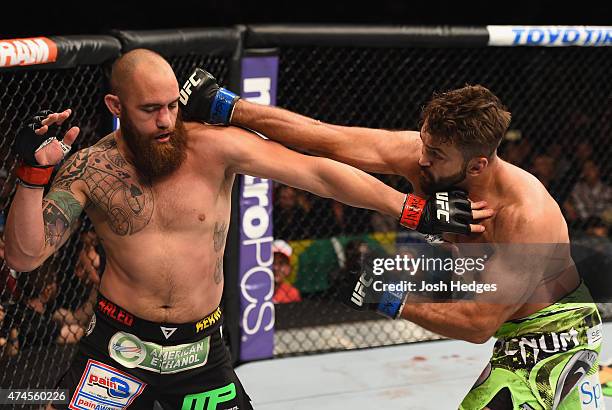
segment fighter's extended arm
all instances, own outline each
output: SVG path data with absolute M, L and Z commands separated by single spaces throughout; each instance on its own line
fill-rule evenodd
M 222 129 L 224 143 L 231 162 L 231 171 L 271 179 L 311 192 L 321 197 L 332 198 L 351 206 L 370 209 L 399 218 L 403 207 L 405 195 L 386 185 L 372 176 L 348 165 L 325 158 L 303 155 L 286 148 L 275 142 L 263 139 L 247 131 L 234 127 Z
M 484 343 L 527 301 L 542 278 L 549 263 L 555 263 L 554 254 L 550 253 L 551 249 L 549 235 L 543 227 L 547 217 L 543 215 L 533 216 L 515 219 L 511 218 L 514 222 L 512 227 L 510 223 L 505 227 L 499 226 L 500 231 L 505 232 L 499 243 L 495 245 L 495 254 L 490 257 L 480 275 L 476 277 L 479 284 L 495 285 L 496 290 L 474 295 L 473 299 L 449 303 L 432 303 L 412 302 L 409 295 L 400 316 L 427 329 L 444 336 L 476 343 Z M 452 280 L 460 280 L 462 276 L 452 273 Z M 498 225 L 503 225 L 504 221 L 498 221 Z
M 411 180 L 418 178 L 418 158 L 421 148 L 419 133 L 410 131 L 394 131 L 355 127 L 340 126 L 324 123 L 283 109 L 251 103 L 237 97 L 227 90 L 218 87 L 215 78 L 204 70 L 197 69 L 185 83 L 181 101 L 184 118 L 218 124 L 234 124 L 257 131 L 282 144 L 340 161 L 370 172 L 404 175 Z
M 190 132 L 199 133 L 195 139 L 201 143 L 208 155 L 219 156 L 225 159 L 228 172 L 245 174 L 274 179 L 286 184 L 309 191 L 323 197 L 330 197 L 351 206 L 375 210 L 398 218 L 400 224 L 423 233 L 455 232 L 456 233 L 484 232 L 484 226 L 471 224 L 472 218 L 489 217 L 488 210 L 472 210 L 466 193 L 459 191 L 446 192 L 446 199 L 443 203 L 435 198 L 427 200 L 412 194 L 405 195 L 384 184 L 370 175 L 351 166 L 328 159 L 304 155 L 290 150 L 275 142 L 263 139 L 248 131 L 235 127 L 219 127 L 200 125 L 199 128 L 191 128 Z M 218 152 L 212 153 L 213 145 Z
M 37 267 L 63 244 L 71 233 L 70 227 L 74 225 L 86 203 L 86 196 L 72 184 L 75 164 L 80 156 L 76 154 L 61 168 L 48 194 L 43 200 L 43 189 L 46 182 L 37 169 L 29 170 L 27 163 L 19 166 L 27 168 L 17 173 L 21 180 L 10 208 L 5 230 L 5 257 L 9 266 L 19 271 L 31 271 Z M 55 140 L 36 152 L 34 168 L 56 164 L 63 158 L 64 153 L 59 141 Z M 36 135 L 41 136 L 41 142 L 49 126 L 63 122 L 70 114 L 68 109 L 62 113 L 49 115 L 42 123 L 42 128 L 37 128 Z M 78 128 L 73 127 L 65 135 L 63 141 L 67 144 L 71 144 L 79 133 Z M 26 155 L 21 154 L 22 161 Z

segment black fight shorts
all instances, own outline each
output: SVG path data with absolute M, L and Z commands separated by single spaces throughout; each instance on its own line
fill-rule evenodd
M 221 338 L 221 327 L 223 316 L 220 307 L 197 322 L 185 324 L 161 324 L 140 319 L 103 297 L 99 295 L 94 315 L 70 367 L 60 380 L 58 387 L 69 390 L 71 400 L 65 405 L 53 404 L 56 409 L 103 410 L 136 409 L 152 409 L 155 400 L 165 409 L 196 410 L 245 410 L 252 409 L 250 401 L 232 367 L 229 353 Z

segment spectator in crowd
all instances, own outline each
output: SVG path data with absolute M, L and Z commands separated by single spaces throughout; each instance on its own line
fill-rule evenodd
M 275 289 L 273 297 L 273 302 L 278 304 L 283 303 L 300 302 L 301 299 L 300 291 L 287 281 L 287 279 L 291 271 L 290 259 L 293 251 L 291 246 L 285 240 L 275 240 L 272 246 L 273 258 L 273 270 L 275 281 Z
M 393 218 L 393 217 L 376 212 L 373 212 L 370 221 L 370 226 L 374 232 L 396 232 L 398 227 L 397 218 Z
M 588 160 L 584 162 L 581 171 L 581 180 L 575 184 L 568 199 L 564 204 L 563 208 L 567 218 L 572 224 L 581 224 L 591 216 L 600 217 L 612 206 L 612 188 L 601 181 L 599 167 L 593 160 Z
M 524 138 L 522 138 L 516 141 L 507 141 L 504 143 L 503 150 L 500 156 L 502 159 L 522 168 L 526 169 L 530 163 L 529 161 L 531 154 L 533 148 L 531 142 Z
M 578 167 L 582 167 L 585 163 L 593 158 L 593 147 L 589 141 L 580 141 L 577 145 L 574 151 L 574 158 Z
M 59 343 L 74 342 L 80 338 L 78 327 L 62 329 L 52 318 L 53 306 L 58 291 L 57 274 L 57 263 L 50 261 L 31 274 L 18 276 L 18 286 L 22 293 L 22 298 L 7 307 L 3 333 L 17 329 L 20 349 L 49 344 L 55 342 Z
M 331 205 L 331 218 L 330 222 L 326 222 L 325 226 L 329 227 L 329 232 L 330 236 L 353 235 L 365 232 L 367 229 L 367 222 L 369 218 L 367 211 L 345 206 L 344 204 L 334 200 L 329 200 Z M 397 227 L 397 219 L 395 224 Z
M 19 348 L 18 333 L 15 328 L 10 328 L 8 322 L 6 315 L 6 311 L 3 305 L 0 305 L 0 329 L 2 329 L 0 332 L 0 361 L 5 358 L 10 357 L 17 355 Z M 7 321 L 7 325 L 5 327 L 5 321 Z
M 565 200 L 564 196 L 563 185 L 568 185 L 561 182 L 566 180 L 558 177 L 562 176 L 558 173 L 555 159 L 551 156 L 542 154 L 535 157 L 529 171 L 538 178 L 538 179 L 544 186 L 558 203 L 562 204 Z
M 547 146 L 545 152 L 548 157 L 552 158 L 554 162 L 555 173 L 558 179 L 564 180 L 568 173 L 572 167 L 572 165 L 566 155 L 566 150 L 561 143 L 557 142 L 553 142 Z
M 279 184 L 276 186 L 274 199 L 275 205 L 273 214 L 274 230 L 274 236 L 284 238 L 288 240 L 303 239 L 311 237 L 311 222 L 307 216 L 311 209 L 310 203 L 305 195 L 294 188 L 286 185 Z
M 63 307 L 55 309 L 59 287 L 57 275 L 58 264 L 51 259 L 44 265 L 32 274 L 18 275 L 17 287 L 20 298 L 14 298 L 13 303 L 8 305 L 5 312 L 7 320 L 1 325 L 0 344 L 2 335 L 8 334 L 14 341 L 8 353 L 16 354 L 17 350 L 16 346 L 23 348 L 50 344 L 54 342 L 60 344 L 72 344 L 77 342 L 83 335 L 92 315 L 97 295 L 97 290 L 96 286 L 99 282 L 100 269 L 103 262 L 96 248 L 98 244 L 97 237 L 94 232 L 86 232 L 81 235 L 83 243 L 75 269 L 75 274 L 88 288 L 88 299 L 77 308 L 72 310 Z

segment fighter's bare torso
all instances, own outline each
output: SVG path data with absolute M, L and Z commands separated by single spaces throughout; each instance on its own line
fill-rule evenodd
M 478 222 L 486 228 L 484 233 L 467 235 L 443 234 L 444 240 L 455 243 L 487 243 L 496 244 L 508 242 L 509 234 L 525 223 L 536 224 L 536 228 L 546 232 L 546 244 L 569 244 L 569 237 L 567 225 L 558 205 L 539 181 L 532 175 L 518 167 L 497 158 L 499 162 L 491 189 L 470 191 L 470 198 L 474 201 L 485 200 L 496 213 L 491 218 Z M 560 246 L 555 255 L 563 260 L 557 263 L 567 269 L 556 269 L 553 283 L 544 280 L 534 289 L 532 294 L 527 300 L 509 319 L 515 319 L 525 317 L 556 301 L 579 285 L 579 277 L 569 252 L 569 246 Z M 412 146 L 407 147 L 411 160 L 404 162 L 402 167 L 398 168 L 399 173 L 411 182 L 416 193 L 425 195 L 419 185 L 419 174 L 418 155 L 422 145 L 418 132 L 408 132 Z M 536 219 L 529 217 L 535 213 L 546 216 Z M 524 243 L 531 242 L 526 237 Z
M 107 254 L 107 264 L 101 280 L 100 291 L 108 298 L 137 316 L 156 322 L 179 323 L 194 321 L 213 311 L 220 302 L 223 287 L 223 254 L 230 214 L 233 174 L 228 174 L 222 160 L 212 154 L 208 156 L 202 152 L 201 143 L 188 142 L 187 158 L 175 173 L 153 183 L 143 181 L 122 153 L 120 140 L 114 132 L 105 137 L 95 145 L 81 151 L 71 159 L 68 169 L 73 178 L 65 178 L 65 182 L 82 191 L 89 198 L 85 210 L 92 221 Z

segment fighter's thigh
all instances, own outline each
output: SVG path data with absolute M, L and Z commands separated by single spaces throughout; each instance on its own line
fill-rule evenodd
M 525 375 L 520 372 L 514 372 L 501 368 L 492 368 L 489 363 L 482 374 L 461 403 L 460 410 L 479 410 L 483 409 L 496 410 L 544 410 L 544 409 L 531 389 Z

